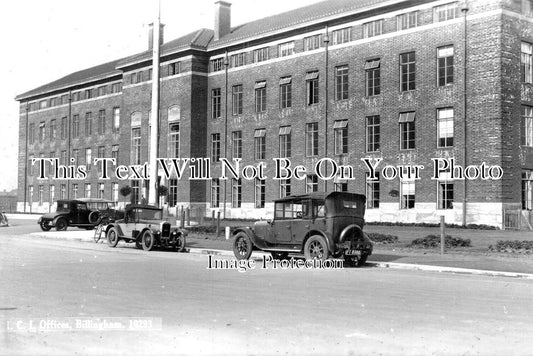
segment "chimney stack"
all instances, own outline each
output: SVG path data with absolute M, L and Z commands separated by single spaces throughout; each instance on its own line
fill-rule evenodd
M 151 23 L 149 24 L 148 45 L 148 50 L 152 50 L 153 48 L 153 27 L 154 27 L 153 23 Z M 164 24 L 160 24 L 160 44 L 161 46 L 164 42 L 163 33 L 164 35 Z
M 217 40 L 231 32 L 231 3 L 224 1 L 215 1 L 215 16 L 214 35 L 214 39 Z

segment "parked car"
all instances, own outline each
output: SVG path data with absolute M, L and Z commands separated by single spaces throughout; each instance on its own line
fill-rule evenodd
M 124 218 L 108 224 L 105 229 L 108 245 L 112 247 L 116 247 L 119 241 L 123 240 L 131 243 L 135 242 L 137 248 L 141 248 L 148 251 L 157 246 L 168 248 L 172 248 L 181 253 L 185 248 L 187 231 L 176 227 L 171 227 L 170 223 L 162 219 L 162 209 L 154 206 L 142 204 L 132 204 L 126 206 Z
M 113 202 L 103 199 L 85 198 L 70 200 L 57 200 L 56 211 L 52 213 L 47 213 L 39 218 L 38 223 L 43 231 L 49 231 L 53 226 L 58 231 L 64 231 L 70 226 L 88 229 L 92 229 L 104 219 L 111 221 L 123 217 L 123 212 L 116 210 Z
M 303 195 L 288 196 L 274 202 L 274 219 L 270 221 L 257 221 L 253 227 L 241 227 L 234 230 L 234 241 L 233 250 L 237 259 L 248 259 L 254 249 L 268 251 L 277 259 L 287 258 L 289 253 L 303 253 L 306 259 L 315 259 L 325 260 L 331 256 L 336 258 L 343 257 L 348 264 L 358 266 L 364 264 L 373 249 L 372 242 L 363 231 L 366 196 L 358 194 L 342 192 L 323 193 L 316 192 Z

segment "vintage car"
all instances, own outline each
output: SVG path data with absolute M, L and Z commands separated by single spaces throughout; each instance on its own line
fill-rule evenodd
M 131 204 L 126 206 L 124 218 L 110 223 L 105 227 L 105 231 L 109 247 L 116 247 L 120 240 L 127 242 L 135 242 L 137 248 L 141 248 L 148 251 L 157 246 L 168 248 L 172 248 L 181 253 L 185 248 L 187 231 L 172 226 L 169 222 L 162 219 L 162 209 L 151 205 L 139 204 Z
M 324 260 L 331 256 L 335 258 L 343 257 L 349 265 L 358 266 L 363 265 L 373 249 L 373 244 L 363 231 L 366 196 L 358 194 L 343 192 L 324 193 L 316 192 L 303 195 L 289 196 L 275 201 L 274 208 L 274 219 L 270 221 L 257 221 L 253 227 L 241 227 L 234 230 L 234 241 L 233 250 L 237 259 L 247 259 L 251 256 L 253 248 L 269 252 L 277 259 L 286 259 L 289 253 L 303 253 L 306 259 L 317 259 Z
M 108 200 L 92 198 L 81 198 L 73 200 L 57 200 L 56 212 L 44 214 L 37 222 L 43 231 L 48 231 L 54 226 L 58 232 L 66 230 L 68 226 L 71 226 L 88 229 L 92 229 L 100 223 L 104 219 L 111 221 L 123 217 L 123 213 L 115 208 L 114 203 Z

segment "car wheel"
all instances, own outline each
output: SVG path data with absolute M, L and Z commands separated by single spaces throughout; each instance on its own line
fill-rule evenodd
M 306 242 L 304 248 L 304 254 L 306 259 L 309 260 L 317 259 L 321 260 L 325 260 L 329 257 L 329 252 L 326 241 L 323 236 L 317 235 L 312 235 Z
M 119 239 L 119 237 L 116 228 L 112 227 L 107 231 L 106 238 L 107 236 L 108 245 L 111 247 L 116 247 L 118 243 Z
M 48 231 L 52 228 L 51 227 L 47 225 L 47 223 L 43 221 L 44 222 L 42 222 L 39 224 L 41 229 L 44 231 Z
M 252 241 L 250 239 L 247 234 L 243 232 L 240 232 L 236 235 L 233 246 L 233 251 L 235 256 L 238 260 L 245 259 L 249 259 L 252 253 L 253 247 Z
M 185 249 L 186 242 L 186 238 L 183 234 L 179 234 L 177 237 L 175 246 L 175 250 L 178 252 L 183 252 Z
M 93 211 L 89 214 L 88 218 L 88 222 L 94 225 L 98 223 L 98 222 L 101 217 L 101 213 L 98 211 Z
M 68 226 L 68 223 L 66 219 L 65 218 L 61 218 L 57 220 L 56 225 L 56 230 L 59 231 L 66 231 Z
M 271 252 L 272 257 L 277 260 L 284 260 L 288 259 L 288 252 Z
M 143 250 L 148 251 L 152 250 L 154 246 L 155 241 L 153 240 L 155 239 L 153 234 L 151 230 L 145 230 L 142 235 L 142 246 Z

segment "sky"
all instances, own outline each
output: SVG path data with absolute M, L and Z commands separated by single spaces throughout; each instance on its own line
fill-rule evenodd
M 0 72 L 2 80 L 0 87 L 1 126 L 0 133 L 0 191 L 15 189 L 17 185 L 19 105 L 13 98 L 18 95 L 76 71 L 144 51 L 147 47 L 148 24 L 154 21 L 158 0 L 93 0 L 89 1 L 73 0 L 18 0 L 14 1 L 3 1 L 0 5 L 0 27 L 2 43 L 2 55 L 0 59 Z M 161 22 L 165 24 L 165 42 L 202 28 L 214 28 L 214 0 L 161 0 Z M 237 25 L 314 3 L 319 0 L 229 0 L 232 4 L 232 27 Z

